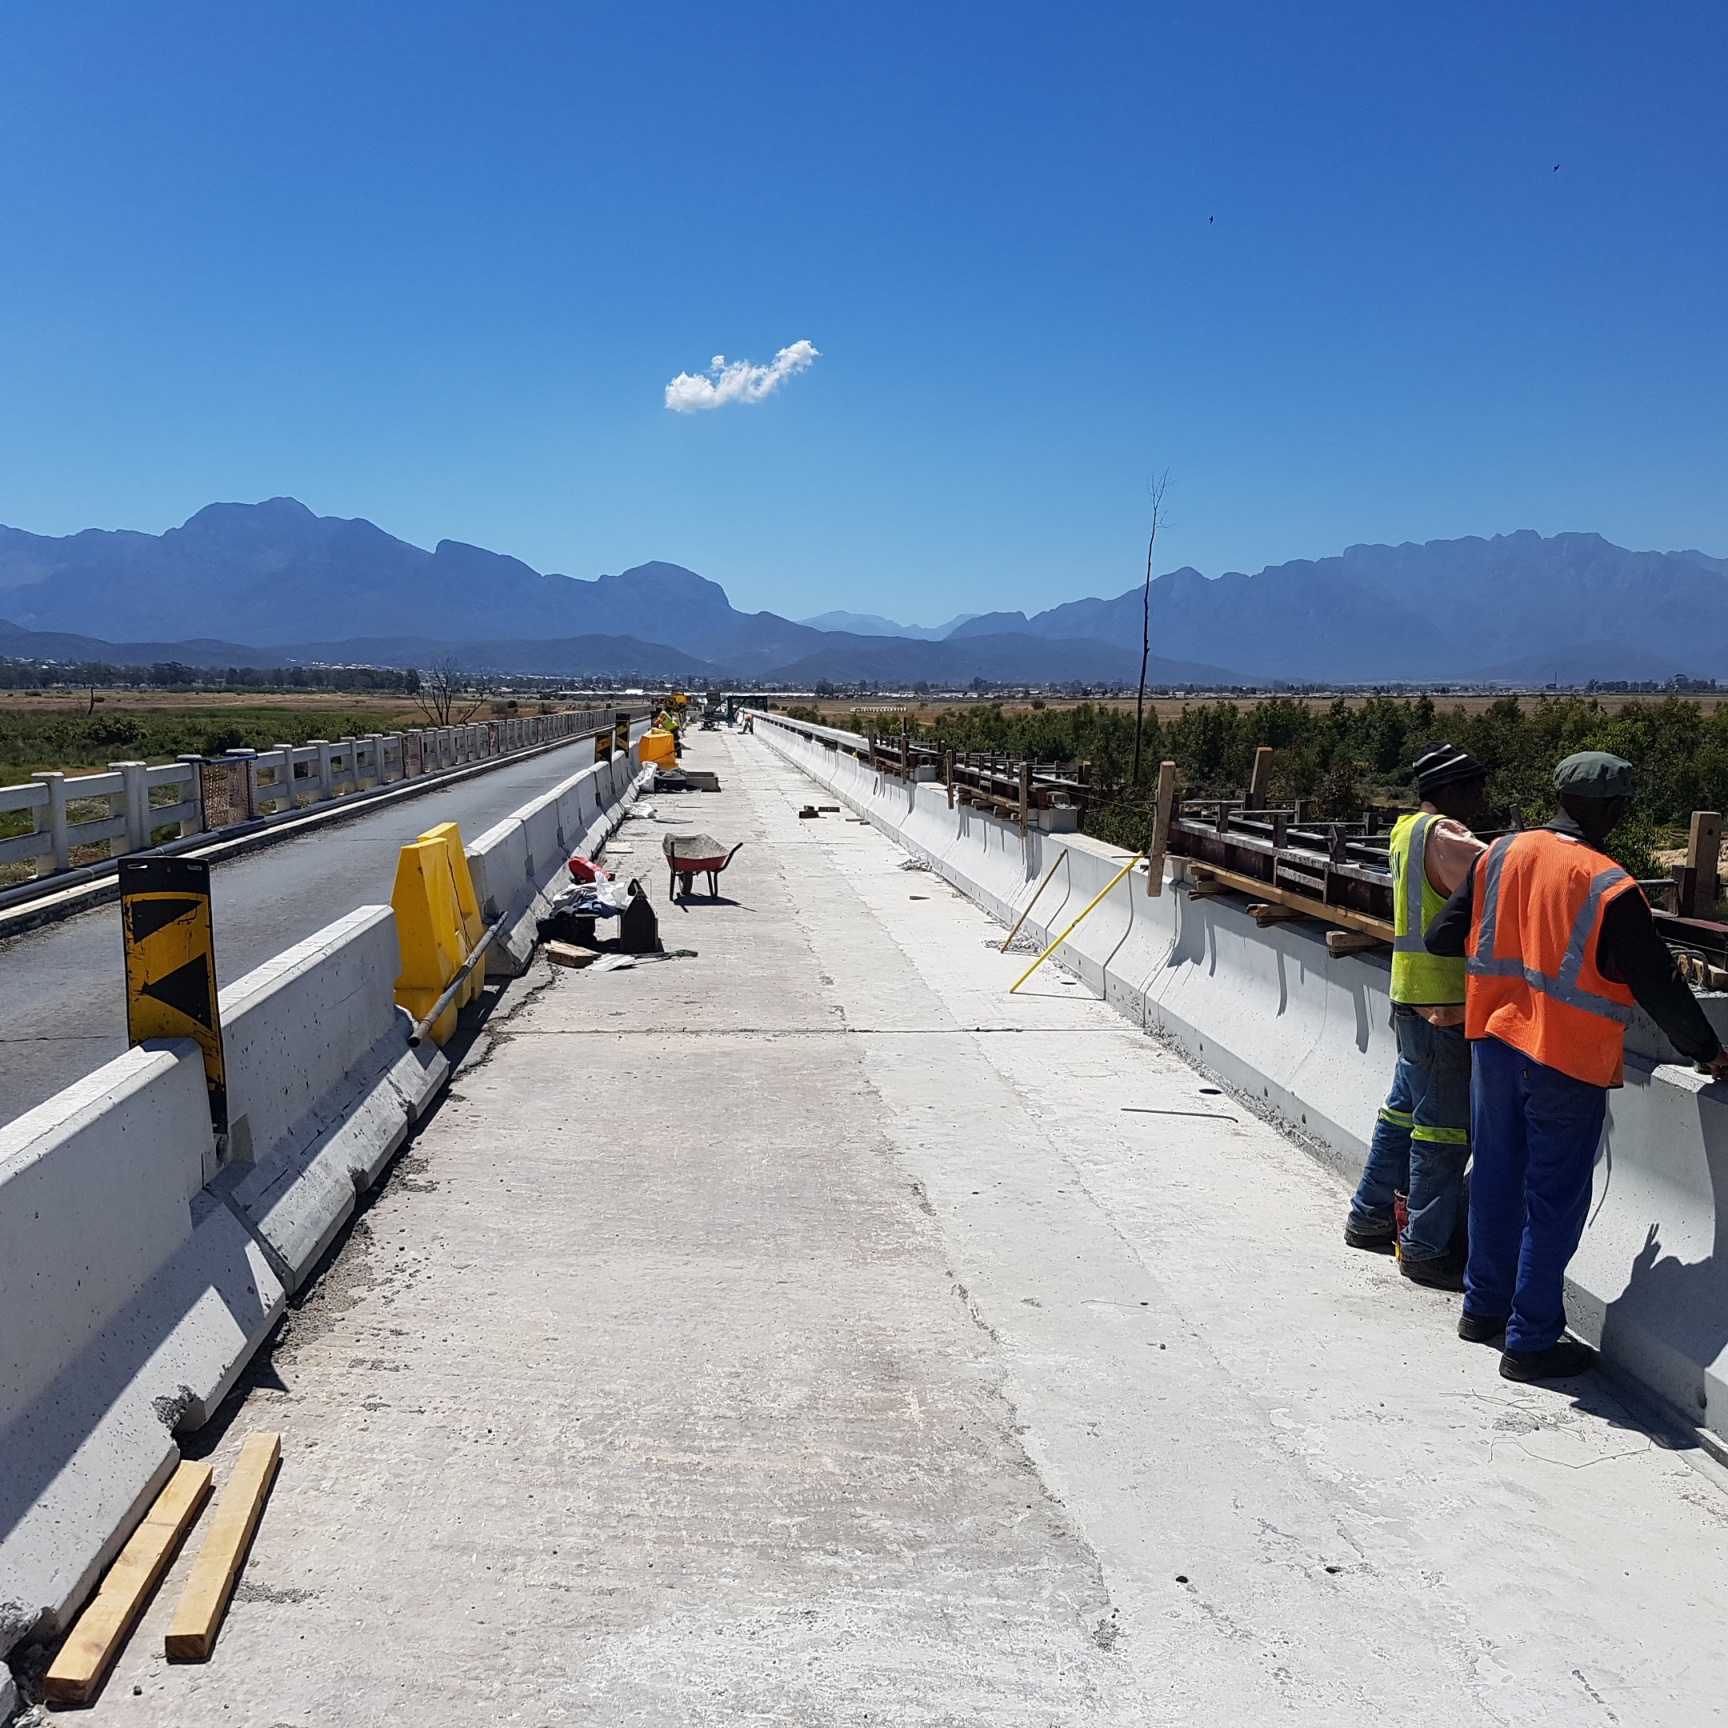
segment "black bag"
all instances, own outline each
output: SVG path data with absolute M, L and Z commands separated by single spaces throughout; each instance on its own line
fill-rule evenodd
M 629 903 L 622 915 L 619 942 L 620 951 L 631 954 L 655 953 L 661 949 L 657 918 L 645 892 L 638 881 L 632 880 L 629 886 Z

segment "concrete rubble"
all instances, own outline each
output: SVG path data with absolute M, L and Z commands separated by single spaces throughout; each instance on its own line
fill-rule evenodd
M 221 1482 L 247 1431 L 280 1428 L 284 1466 L 212 1662 L 169 1667 L 161 1639 L 197 1539 L 179 1559 L 91 1712 L 97 1721 L 199 1725 L 502 1721 L 682 1724 L 1700 1723 L 1725 1709 L 1728 1511 L 1724 1472 L 1596 1374 L 1566 1389 L 1508 1386 L 1491 1351 L 1455 1340 L 1456 1299 L 1408 1285 L 1386 1261 L 1342 1247 L 1343 1182 L 1052 967 L 1014 998 L 1000 927 L 862 823 L 798 817 L 811 785 L 752 737 L 694 734 L 688 760 L 719 771 L 724 793 L 660 800 L 657 818 L 626 823 L 611 860 L 653 893 L 665 942 L 699 958 L 605 974 L 534 967 L 517 1008 L 407 1147 L 277 1344 L 189 1450 L 212 1452 Z M 697 824 L 744 847 L 712 902 L 666 907 L 659 838 Z

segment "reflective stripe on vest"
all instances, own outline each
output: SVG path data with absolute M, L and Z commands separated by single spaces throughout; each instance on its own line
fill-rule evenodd
M 1504 836 L 1492 845 L 1486 857 L 1476 952 L 1467 961 L 1468 974 L 1479 977 L 1521 976 L 1532 989 L 1566 1005 L 1601 1016 L 1623 1026 L 1633 1023 L 1634 1010 L 1607 996 L 1581 987 L 1579 980 L 1591 935 L 1596 927 L 1603 897 L 1611 890 L 1632 880 L 1625 871 L 1613 865 L 1593 875 L 1587 895 L 1574 918 L 1562 964 L 1552 976 L 1526 964 L 1521 957 L 1494 958 L 1501 868 L 1506 850 L 1516 836 Z
M 1389 849 L 1395 884 L 1391 993 L 1393 1001 L 1418 1006 L 1451 1006 L 1465 1002 L 1466 974 L 1462 959 L 1431 954 L 1425 942 L 1425 929 L 1445 905 L 1445 897 L 1429 884 L 1425 858 L 1427 837 L 1440 816 L 1426 812 L 1402 818 L 1394 825 Z

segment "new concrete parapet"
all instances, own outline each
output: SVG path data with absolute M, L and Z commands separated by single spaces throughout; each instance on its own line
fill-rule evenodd
M 1348 1180 L 1358 1177 L 1394 1065 L 1389 958 L 1377 952 L 1332 956 L 1319 926 L 1297 921 L 1260 929 L 1236 896 L 1190 897 L 1182 860 L 1170 861 L 1162 895 L 1148 896 L 1144 866 L 1128 875 L 1052 957 L 1124 1014 L 1219 1075 L 1243 1100 L 1284 1127 Z M 1589 1223 L 1568 1277 L 1568 1311 L 1575 1331 L 1600 1348 L 1610 1364 L 1701 1427 L 1728 1439 L 1728 1087 L 1705 1083 L 1641 1013 L 1627 1037 L 1626 1086 L 1612 1093 Z M 754 735 L 1007 924 L 1027 908 L 1052 863 L 1061 863 L 1023 928 L 1042 945 L 1065 928 L 1130 856 L 1085 836 L 1045 834 L 973 809 L 949 808 L 945 788 L 878 774 L 838 745 L 864 746 L 859 736 L 756 714 Z M 1717 1030 L 1728 1033 L 1728 995 L 1702 998 Z
M 231 1130 L 230 1158 L 212 1185 L 265 1247 L 279 1276 L 291 1291 L 303 1281 L 353 1210 L 357 1193 L 371 1186 L 446 1076 L 446 1060 L 432 1043 L 409 1047 L 410 1018 L 394 1003 L 394 982 L 400 967 L 394 915 L 388 907 L 361 907 L 221 991 Z
M 135 1048 L 0 1131 L 0 1430 L 0 1655 L 24 1636 L 56 1631 L 84 1597 L 178 1459 L 172 1431 L 204 1422 L 282 1310 L 285 1292 L 256 1243 L 202 1185 L 216 1160 L 201 1056 L 193 1043 L 181 1041 Z

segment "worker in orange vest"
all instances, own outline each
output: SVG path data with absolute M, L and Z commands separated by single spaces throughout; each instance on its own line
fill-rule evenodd
M 1472 1042 L 1470 1217 L 1461 1338 L 1478 1343 L 1504 1336 L 1500 1373 L 1514 1382 L 1566 1378 L 1588 1370 L 1594 1352 L 1565 1334 L 1563 1274 L 1582 1237 L 1609 1088 L 1621 1086 L 1624 1034 L 1636 1004 L 1653 1018 L 1677 1049 L 1719 1079 L 1728 1076 L 1728 1053 L 1678 971 L 1634 880 L 1600 849 L 1631 803 L 1631 764 L 1600 751 L 1566 757 L 1553 778 L 1561 811 L 1546 827 L 1503 836 L 1488 849 L 1427 931 L 1428 951 L 1467 956 L 1465 1036 Z

